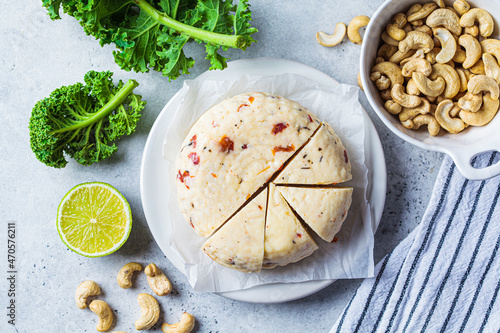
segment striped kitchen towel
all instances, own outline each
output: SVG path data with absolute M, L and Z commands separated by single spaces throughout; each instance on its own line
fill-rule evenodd
M 450 158 L 446 157 L 441 167 L 429 205 L 418 227 L 376 266 L 374 278 L 365 279 L 333 327 L 331 333 L 344 332 L 500 332 L 500 301 L 498 297 L 500 286 L 500 207 L 499 203 L 500 189 L 500 176 L 484 181 L 471 181 L 464 178 L 458 171 Z M 474 167 L 482 167 L 498 162 L 500 153 L 488 153 L 476 158 L 473 162 Z

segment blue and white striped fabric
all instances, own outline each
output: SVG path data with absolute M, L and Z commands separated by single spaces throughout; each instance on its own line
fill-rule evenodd
M 498 297 L 500 286 L 500 203 L 500 176 L 486 181 L 471 181 L 464 178 L 458 171 L 450 158 L 446 157 L 441 167 L 429 205 L 419 226 L 376 266 L 374 278 L 365 279 L 330 332 L 344 332 L 500 332 L 500 301 Z M 489 165 L 498 161 L 499 153 L 483 154 L 473 162 L 476 167 Z

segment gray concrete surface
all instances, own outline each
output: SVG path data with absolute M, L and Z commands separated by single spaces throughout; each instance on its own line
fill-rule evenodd
M 293 302 L 267 305 L 242 303 L 213 294 L 194 292 L 183 275 L 167 260 L 153 239 L 142 211 L 139 184 L 141 154 L 150 129 L 159 112 L 186 79 L 194 78 L 207 69 L 203 46 L 190 44 L 185 50 L 198 61 L 191 73 L 171 82 L 156 72 L 141 74 L 122 72 L 112 59 L 112 46 L 101 47 L 92 37 L 88 37 L 73 18 L 66 16 L 61 20 L 52 23 L 38 0 L 4 2 L 0 16 L 0 234 L 0 332 L 95 332 L 95 315 L 90 311 L 77 310 L 73 299 L 76 286 L 83 280 L 92 279 L 100 284 L 104 292 L 103 298 L 113 308 L 118 319 L 114 329 L 134 333 L 133 323 L 141 315 L 135 297 L 140 292 L 149 290 L 144 275 L 138 277 L 136 289 L 118 290 L 115 280 L 117 271 L 125 262 L 157 263 L 167 272 L 174 285 L 174 294 L 160 299 L 162 311 L 161 321 L 176 322 L 184 310 L 197 316 L 196 332 L 328 332 L 362 280 L 338 281 L 314 295 Z M 107 160 L 89 167 L 80 166 L 72 160 L 66 168 L 58 170 L 47 167 L 37 161 L 29 146 L 28 122 L 33 104 L 57 87 L 79 81 L 89 69 L 115 71 L 115 79 L 135 78 L 141 84 L 138 90 L 148 103 L 136 133 L 120 142 L 118 152 Z M 315 34 L 319 29 L 332 33 L 336 22 L 349 20 L 359 14 L 371 15 L 382 2 L 356 0 L 341 3 L 334 1 L 251 0 L 254 24 L 260 30 L 254 37 L 259 41 L 245 52 L 231 51 L 226 53 L 233 59 L 267 56 L 289 59 L 305 63 L 324 72 L 343 83 L 356 84 L 360 47 L 347 41 L 334 48 L 324 48 L 317 44 Z M 443 155 L 426 151 L 403 141 L 386 129 L 361 93 L 360 100 L 375 124 L 383 145 L 388 172 L 387 199 L 379 229 L 376 234 L 374 255 L 376 263 L 390 251 L 419 223 L 427 204 Z M 56 208 L 63 195 L 74 185 L 88 181 L 103 181 L 113 184 L 124 194 L 132 207 L 134 224 L 129 240 L 119 251 L 107 257 L 96 259 L 82 257 L 68 250 L 60 240 L 55 225 Z M 16 221 L 16 326 L 8 325 L 7 224 Z M 151 332 L 160 332 L 160 324 Z

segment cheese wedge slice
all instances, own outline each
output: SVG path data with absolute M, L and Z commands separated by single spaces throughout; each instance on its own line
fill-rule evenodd
M 264 233 L 266 214 L 267 196 L 268 190 L 265 189 L 236 214 L 225 224 L 210 238 L 206 241 L 202 247 L 203 251 L 218 263 L 224 266 L 244 272 L 259 272 L 262 267 L 264 251 Z
M 274 182 L 278 184 L 328 184 L 345 182 L 352 178 L 351 171 L 351 167 L 347 153 L 340 139 L 335 133 L 330 125 L 323 123 L 321 127 L 299 153 L 283 170 L 277 177 Z
M 267 215 L 265 231 L 264 256 L 263 268 L 273 268 L 277 266 L 283 266 L 300 260 L 312 254 L 318 247 L 292 211 L 274 184 L 269 184 L 269 195 Z
M 209 236 L 227 220 L 292 157 L 295 152 L 303 146 L 320 125 L 319 121 L 311 112 L 294 101 L 278 96 L 255 92 L 235 96 L 216 105 L 203 114 L 191 128 L 181 148 L 176 162 L 175 171 L 179 209 L 198 235 L 205 237 Z
M 315 187 L 309 188 L 279 186 L 279 190 L 287 202 L 312 230 L 318 234 L 324 241 L 331 242 L 342 226 L 347 214 L 352 201 L 352 188 L 319 188 Z

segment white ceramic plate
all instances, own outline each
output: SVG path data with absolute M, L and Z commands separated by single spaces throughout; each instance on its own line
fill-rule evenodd
M 141 196 L 144 213 L 150 229 L 153 236 L 162 251 L 175 267 L 185 274 L 184 265 L 182 261 L 170 247 L 168 241 L 171 230 L 169 224 L 164 221 L 165 214 L 163 210 L 170 195 L 166 177 L 167 163 L 162 157 L 164 135 L 168 126 L 173 110 L 170 106 L 181 97 L 178 92 L 166 105 L 157 118 L 149 134 L 143 153 L 140 176 Z M 266 58 L 256 58 L 230 62 L 224 71 L 208 71 L 199 76 L 196 80 L 232 80 L 244 74 L 265 75 L 278 75 L 286 73 L 298 74 L 325 85 L 338 84 L 335 80 L 327 75 L 315 69 L 300 63 L 282 59 Z M 366 132 L 365 141 L 365 159 L 368 170 L 369 187 L 367 193 L 367 199 L 371 206 L 374 219 L 375 231 L 381 218 L 385 202 L 386 188 L 386 168 L 383 150 L 377 133 L 368 115 L 364 111 Z M 220 295 L 236 300 L 259 303 L 275 303 L 289 301 L 305 297 L 322 289 L 331 284 L 334 280 L 317 280 L 297 283 L 282 283 L 261 285 L 242 290 L 219 293 Z

